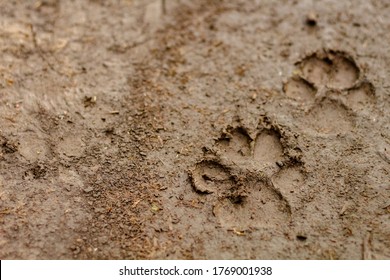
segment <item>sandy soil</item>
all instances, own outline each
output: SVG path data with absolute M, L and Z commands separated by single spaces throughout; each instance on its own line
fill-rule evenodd
M 390 35 L 390 4 L 385 1 L 286 1 L 167 1 L 164 15 L 161 1 L 121 0 L 85 0 L 69 1 L 48 0 L 44 1 L 0 1 L 0 259 L 390 259 Z

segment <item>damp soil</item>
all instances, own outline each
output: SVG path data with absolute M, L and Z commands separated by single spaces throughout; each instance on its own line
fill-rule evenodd
M 87 0 L 69 1 L 48 0 L 44 1 L 0 1 L 0 259 L 390 259 L 390 35 L 390 5 L 385 1 L 178 1 L 165 1 Z

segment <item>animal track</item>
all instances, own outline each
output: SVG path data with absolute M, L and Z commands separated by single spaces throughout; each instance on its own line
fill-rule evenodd
M 314 131 L 314 133 L 324 135 L 335 135 L 340 134 L 353 129 L 354 122 L 352 117 L 346 108 L 342 105 L 333 100 L 323 100 L 322 102 L 315 106 L 311 108 L 309 112 L 300 122 L 312 130 L 308 131 Z
M 294 72 L 293 76 L 287 80 L 283 87 L 283 90 L 286 96 L 295 100 L 307 107 L 306 114 L 298 120 L 316 134 L 335 135 L 352 130 L 354 126 L 354 121 L 353 114 L 358 113 L 363 113 L 369 107 L 373 106 L 375 99 L 375 90 L 372 84 L 365 79 L 361 70 L 355 62 L 352 57 L 343 52 L 328 50 L 330 51 L 317 52 L 304 58 L 303 60 L 297 63 L 297 68 Z
M 208 194 L 216 192 L 222 193 L 229 190 L 234 183 L 232 180 L 231 176 L 225 168 L 220 164 L 214 161 L 208 160 L 204 160 L 198 164 L 192 175 L 194 186 L 197 192 Z
M 353 87 L 359 78 L 360 71 L 355 62 L 345 54 L 341 52 L 328 51 L 323 53 L 316 53 L 307 57 L 298 64 L 298 68 L 303 79 L 304 79 L 313 85 L 318 89 L 325 86 L 332 89 L 340 89 L 338 90 L 347 89 Z
M 203 197 L 206 205 L 211 206 L 214 214 L 221 226 L 231 229 L 244 230 L 252 228 L 273 227 L 279 227 L 288 224 L 291 219 L 294 209 L 294 205 L 298 205 L 299 194 L 304 191 L 306 178 L 299 165 L 293 159 L 290 149 L 286 149 L 289 137 L 281 133 L 277 126 L 264 122 L 255 131 L 249 130 L 244 127 L 231 127 L 225 130 L 211 148 L 206 149 L 204 159 L 197 163 L 190 172 L 193 189 Z M 293 76 L 284 84 L 283 89 L 286 96 L 291 99 L 302 108 L 295 117 L 298 124 L 307 128 L 310 133 L 327 136 L 341 134 L 353 129 L 355 125 L 355 116 L 375 104 L 375 91 L 373 85 L 366 80 L 361 70 L 352 58 L 345 53 L 336 51 L 325 51 L 311 54 L 298 63 Z M 301 149 L 295 149 L 298 154 Z
M 359 87 L 348 90 L 348 93 L 346 97 L 347 98 L 347 102 L 352 109 L 356 111 L 361 111 L 368 107 L 374 106 L 373 105 L 375 101 L 375 89 L 371 83 L 367 82 L 363 82 Z
M 271 227 L 283 225 L 289 221 L 291 214 L 290 206 L 281 194 L 276 191 L 273 186 L 269 186 L 265 183 L 255 179 L 251 180 L 246 179 L 245 185 L 246 193 L 244 194 L 235 194 L 222 198 L 214 205 L 213 212 L 220 222 L 222 226 L 229 228 L 235 228 L 240 230 L 244 230 L 250 228 Z
M 302 102 L 310 101 L 310 102 L 314 101 L 316 91 L 315 87 L 304 79 L 298 76 L 294 76 L 289 79 L 287 83 L 284 84 L 283 89 L 286 95 L 289 97 Z
M 275 168 L 277 168 L 277 162 L 283 161 L 283 148 L 280 142 L 281 135 L 274 129 L 261 128 L 253 138 L 241 127 L 228 129 L 216 142 L 216 146 L 215 153 L 220 155 L 221 158 L 229 161 L 233 161 L 237 164 L 244 166 L 248 169 L 253 170 L 262 171 L 262 173 L 272 173 Z
M 222 135 L 221 138 L 217 141 L 217 145 L 220 150 L 225 153 L 225 155 L 232 158 L 236 160 L 240 160 L 251 155 L 250 147 L 251 143 L 251 139 L 247 132 L 243 128 L 239 127 L 237 128 L 231 129 L 227 132 Z
M 213 212 L 221 225 L 226 228 L 244 230 L 251 228 L 271 227 L 280 226 L 289 222 L 291 215 L 290 205 L 281 191 L 284 187 L 275 187 L 272 178 L 276 177 L 284 168 L 280 167 L 286 162 L 280 134 L 277 129 L 263 127 L 251 136 L 243 127 L 235 127 L 225 131 L 210 150 L 210 154 L 196 165 L 190 172 L 193 189 L 200 194 L 206 194 L 205 198 L 213 207 Z M 300 172 L 298 168 L 291 173 Z
M 283 148 L 280 141 L 280 134 L 274 130 L 263 130 L 258 134 L 254 143 L 254 159 L 261 164 L 275 163 L 283 160 Z

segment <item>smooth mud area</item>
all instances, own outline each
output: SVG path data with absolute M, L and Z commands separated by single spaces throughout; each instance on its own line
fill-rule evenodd
M 32 1 L 0 1 L 0 259 L 390 259 L 390 3 L 386 1 L 294 1 L 116 0 Z

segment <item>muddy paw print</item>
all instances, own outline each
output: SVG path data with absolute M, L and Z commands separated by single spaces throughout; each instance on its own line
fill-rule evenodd
M 291 219 L 291 194 L 302 186 L 304 182 L 304 176 L 299 167 L 294 165 L 285 155 L 280 132 L 276 129 L 271 127 L 257 129 L 254 133 L 250 133 L 243 127 L 228 128 L 208 151 L 204 158 L 194 166 L 190 173 L 193 188 L 199 195 L 204 197 L 206 204 L 211 205 L 212 212 L 222 226 L 228 229 L 245 230 L 252 228 L 275 227 L 288 224 Z
M 299 104 L 306 106 L 306 115 L 301 118 L 302 125 L 309 127 L 315 133 L 328 135 L 344 133 L 353 129 L 354 123 L 354 117 L 356 114 L 369 115 L 375 102 L 375 91 L 374 87 L 365 77 L 362 70 L 355 62 L 353 58 L 346 53 L 342 52 L 329 50 L 315 53 L 306 57 L 297 63 L 297 67 L 293 75 L 284 85 L 283 90 L 287 97 L 295 100 Z

